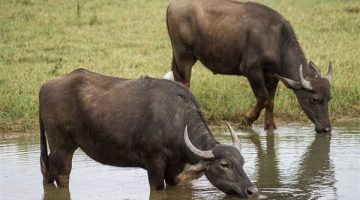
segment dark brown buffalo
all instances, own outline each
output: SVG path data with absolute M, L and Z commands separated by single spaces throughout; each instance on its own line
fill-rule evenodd
M 41 168 L 44 184 L 56 182 L 58 186 L 68 187 L 73 155 L 75 150 L 80 147 L 88 156 L 97 161 L 104 164 L 122 167 L 139 167 L 147 170 L 149 182 L 151 189 L 164 189 L 164 179 L 167 185 L 176 185 L 179 181 L 189 178 L 196 178 L 205 173 L 210 182 L 226 193 L 247 197 L 257 192 L 242 168 L 244 160 L 238 149 L 238 139 L 231 130 L 235 146 L 220 144 L 214 138 L 203 118 L 198 106 L 194 98 L 187 89 L 172 81 L 155 79 L 148 77 L 130 80 L 100 75 L 83 69 L 78 69 L 72 73 L 48 82 L 42 86 L 39 94 L 40 114 L 41 152 Z M 50 152 L 48 156 L 46 140 L 49 144 Z
M 280 14 L 268 7 L 255 3 L 249 2 L 245 3 L 227 0 L 175 0 L 170 3 L 167 12 L 167 24 L 173 50 L 172 69 L 174 79 L 189 87 L 192 67 L 198 60 L 215 74 L 243 75 L 247 78 L 256 97 L 257 101 L 255 105 L 246 115 L 246 124 L 251 124 L 258 119 L 261 109 L 266 108 L 264 129 L 276 129 L 273 117 L 274 97 L 279 80 L 283 81 L 285 85 L 293 90 L 302 109 L 314 124 L 317 132 L 331 132 L 331 127 L 328 112 L 328 102 L 330 98 L 330 83 L 332 71 L 330 65 L 328 74 L 326 78 L 322 78 L 315 64 L 311 62 L 307 62 L 303 52 L 289 23 Z

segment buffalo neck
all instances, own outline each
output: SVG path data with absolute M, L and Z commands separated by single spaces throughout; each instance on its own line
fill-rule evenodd
M 187 115 L 187 122 L 188 132 L 190 140 L 195 147 L 201 150 L 210 150 L 214 148 L 219 142 L 215 140 L 215 139 L 209 129 L 202 116 L 200 112 L 189 112 L 191 113 Z M 187 158 L 190 163 L 194 163 L 198 162 L 199 158 L 194 157 L 193 154 L 188 154 Z
M 279 75 L 290 79 L 296 81 L 300 82 L 299 74 L 299 70 L 301 64 L 303 67 L 303 73 L 305 78 L 307 77 L 311 77 L 316 76 L 314 72 L 310 67 L 307 61 L 303 51 L 290 25 L 289 24 L 285 24 L 283 28 L 283 33 L 282 33 L 285 39 L 284 39 L 282 43 L 281 64 L 279 71 L 278 70 Z
M 315 76 L 316 76 L 316 72 L 310 67 L 300 47 L 296 47 L 299 49 L 294 48 L 289 50 L 285 53 L 281 68 L 279 72 L 279 75 L 298 82 L 300 81 L 299 73 L 300 65 L 302 65 L 303 69 L 303 76 L 307 79 L 311 78 Z

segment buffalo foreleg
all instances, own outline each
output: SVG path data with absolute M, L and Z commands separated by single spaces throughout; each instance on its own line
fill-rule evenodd
M 245 125 L 249 126 L 256 120 L 257 120 L 259 116 L 261 111 L 266 105 L 269 93 L 265 83 L 265 78 L 264 80 L 263 72 L 258 70 L 255 70 L 247 76 L 248 79 L 252 89 L 255 95 L 257 100 L 255 105 L 245 116 Z
M 179 181 L 177 177 L 181 170 L 180 168 L 181 164 L 180 164 L 174 160 L 168 162 L 168 164 L 165 171 L 165 181 L 167 185 L 172 185 L 170 186 L 176 185 L 180 182 Z
M 151 190 L 160 190 L 164 189 L 164 179 L 165 169 L 166 165 L 164 159 L 161 158 L 153 155 L 148 155 L 146 161 L 146 167 L 148 175 L 148 178 Z
M 245 124 L 246 126 L 250 126 L 253 122 L 257 120 L 260 114 L 261 110 L 265 107 L 266 103 L 266 99 L 261 98 L 257 98 L 257 101 L 255 105 L 245 116 Z
M 276 81 L 275 85 L 270 88 L 268 88 L 269 93 L 268 98 L 266 102 L 266 106 L 264 127 L 265 130 L 274 130 L 276 129 L 276 125 L 275 125 L 273 113 L 274 105 L 274 99 L 277 86 L 278 81 L 277 83 Z

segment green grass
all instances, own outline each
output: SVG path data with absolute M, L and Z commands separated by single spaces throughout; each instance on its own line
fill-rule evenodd
M 170 68 L 172 52 L 166 28 L 165 15 L 168 0 L 117 0 L 109 1 L 101 0 L 79 1 L 61 0 L 3 0 L 0 7 L 0 132 L 25 131 L 33 131 L 37 129 L 38 92 L 40 87 L 45 81 L 70 72 L 76 68 L 83 67 L 103 74 L 131 78 L 147 75 L 154 77 L 162 77 Z M 261 0 L 261 2 L 275 9 L 291 22 L 307 58 L 318 64 L 325 74 L 329 60 L 334 61 L 334 74 L 332 88 L 333 99 L 330 104 L 330 113 L 333 121 L 346 118 L 356 118 L 360 117 L 360 3 L 355 0 L 315 0 L 292 1 L 282 0 Z M 214 75 L 198 62 L 193 69 L 191 89 L 200 104 L 207 119 L 215 123 L 222 119 L 236 121 L 252 107 L 255 99 L 245 77 Z M 301 111 L 293 93 L 280 84 L 275 101 L 276 121 L 307 121 L 306 117 Z

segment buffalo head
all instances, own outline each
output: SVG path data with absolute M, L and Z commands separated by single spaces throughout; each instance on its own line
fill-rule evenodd
M 198 164 L 188 167 L 184 170 L 190 170 L 198 172 L 203 172 L 211 183 L 219 189 L 224 192 L 228 194 L 238 195 L 242 197 L 248 197 L 258 192 L 257 188 L 252 184 L 248 177 L 243 169 L 244 159 L 241 154 L 239 150 L 239 141 L 233 130 L 227 122 L 233 141 L 233 145 L 217 144 L 212 150 L 204 151 L 197 149 L 191 142 L 188 135 L 187 131 L 187 127 L 185 128 L 184 137 L 186 145 L 192 152 L 202 158 Z
M 314 63 L 310 62 L 309 66 L 315 71 L 316 75 L 308 80 L 304 78 L 302 65 L 300 65 L 299 72 L 299 76 L 300 82 L 276 75 L 286 86 L 294 90 L 299 103 L 301 107 L 305 113 L 315 125 L 316 132 L 320 133 L 324 132 L 327 133 L 331 132 L 331 128 L 328 111 L 328 103 L 331 97 L 330 90 L 330 84 L 332 77 L 332 66 L 330 62 L 329 67 L 326 77 L 322 78 L 320 74 L 320 71 Z

